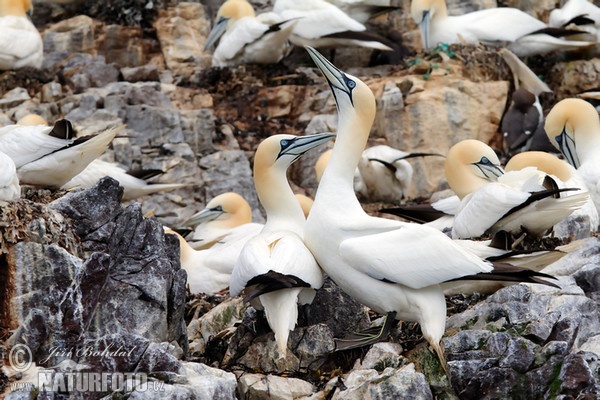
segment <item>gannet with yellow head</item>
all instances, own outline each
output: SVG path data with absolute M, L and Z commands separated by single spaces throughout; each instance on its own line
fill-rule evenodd
M 579 176 L 584 182 L 600 215 L 600 176 L 598 172 L 600 168 L 600 119 L 596 110 L 591 104 L 581 99 L 569 98 L 561 101 L 554 106 L 546 117 L 545 130 L 551 142 L 564 156 L 567 161 L 576 169 Z
M 519 171 L 504 172 L 494 151 L 484 143 L 473 139 L 462 141 L 452 146 L 447 155 L 445 169 L 446 177 L 451 188 L 461 200 L 461 205 L 454 218 L 452 233 L 453 238 L 469 238 L 478 237 L 486 233 L 495 233 L 501 230 L 515 234 L 520 233 L 522 229 L 535 236 L 541 236 L 559 222 L 566 218 L 574 211 L 583 206 L 589 197 L 588 193 L 575 188 L 577 192 L 567 196 L 559 196 L 560 192 L 567 189 L 559 189 L 555 179 L 533 167 L 526 168 Z
M 0 0 L 0 70 L 4 70 L 17 69 L 27 67 L 41 68 L 43 60 L 43 44 L 41 36 L 37 29 L 27 17 L 26 12 L 33 9 L 32 0 Z
M 286 357 L 289 332 L 294 329 L 297 321 L 297 303 L 311 303 L 316 291 L 323 283 L 322 272 L 310 251 L 304 244 L 302 238 L 306 221 L 302 210 L 289 185 L 286 175 L 287 168 L 305 152 L 333 138 L 333 134 L 318 134 L 299 137 L 291 135 L 274 135 L 264 140 L 257 148 L 254 161 L 254 178 L 257 195 L 267 214 L 265 226 L 261 233 L 248 241 L 242 250 L 231 276 L 230 291 L 233 296 L 245 291 L 245 300 L 252 302 L 255 307 L 264 308 L 268 323 L 275 335 L 279 358 Z
M 440 342 L 445 330 L 446 305 L 441 283 L 451 280 L 491 272 L 494 266 L 462 248 L 440 231 L 429 227 L 369 216 L 362 208 L 354 192 L 353 177 L 366 143 L 375 117 L 376 105 L 373 93 L 361 80 L 338 69 L 313 48 L 306 48 L 329 84 L 338 108 L 338 130 L 331 158 L 319 185 L 313 206 L 307 220 L 304 235 L 305 243 L 328 276 L 348 294 L 377 312 L 399 319 L 419 322 L 423 335 L 436 352 L 444 366 L 444 355 Z
M 567 40 L 547 34 L 543 30 L 547 28 L 545 23 L 516 8 L 500 7 L 480 10 L 457 16 L 449 16 L 446 5 L 445 0 L 411 0 L 411 17 L 419 25 L 424 49 L 431 49 L 440 43 L 451 44 L 460 43 L 479 44 L 499 44 L 505 46 L 514 53 L 521 57 L 543 54 L 555 50 L 574 50 L 591 46 L 595 43 Z
M 216 22 L 210 32 L 205 45 L 205 49 L 209 49 L 219 40 L 218 44 L 213 54 L 212 65 L 219 67 L 248 63 L 273 64 L 278 62 L 289 53 L 290 49 L 289 37 L 296 22 L 294 19 L 283 19 L 278 14 L 271 12 L 261 14 L 257 16 L 251 4 L 245 0 L 227 0 L 219 9 Z
M 199 250 L 221 245 L 236 240 L 241 240 L 239 251 L 247 240 L 256 235 L 262 230 L 264 224 L 252 223 L 252 209 L 244 197 L 234 192 L 225 192 L 215 197 L 208 202 L 203 210 L 191 216 L 183 225 L 195 228 L 193 235 L 190 239 L 191 244 L 194 249 Z

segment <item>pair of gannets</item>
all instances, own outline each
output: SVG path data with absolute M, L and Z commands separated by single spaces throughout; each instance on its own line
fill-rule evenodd
M 599 214 L 600 214 L 600 181 L 599 177 L 600 163 L 600 120 L 598 113 L 592 105 L 581 99 L 569 98 L 561 101 L 554 106 L 546 117 L 545 130 L 552 144 L 563 154 L 565 158 L 576 170 L 577 174 L 587 188 Z
M 572 41 L 553 36 L 556 30 L 550 31 L 545 23 L 516 8 L 501 7 L 476 11 L 457 16 L 448 16 L 445 0 L 411 0 L 411 16 L 419 26 L 424 48 L 429 49 L 434 47 L 440 43 L 453 44 L 462 42 L 472 44 L 497 44 L 504 45 L 518 56 L 522 57 L 542 54 L 556 50 L 574 50 L 591 46 L 595 43 L 580 41 Z
M 7 70 L 28 67 L 41 68 L 43 60 L 43 44 L 41 36 L 37 29 L 27 17 L 26 12 L 33 9 L 31 0 L 0 0 L 0 70 Z
M 353 181 L 354 173 L 366 144 L 375 117 L 376 105 L 373 93 L 361 80 L 338 69 L 314 49 L 308 48 L 309 53 L 329 83 L 338 108 L 338 129 L 332 155 L 322 177 L 304 232 L 304 241 L 323 270 L 348 294 L 377 312 L 400 319 L 419 322 L 423 335 L 437 353 L 443 365 L 445 360 L 440 341 L 445 331 L 446 305 L 441 284 L 452 279 L 496 277 L 487 273 L 497 270 L 494 266 L 461 247 L 440 231 L 426 226 L 369 216 L 362 208 L 354 192 Z
M 243 248 L 233 270 L 230 285 L 230 293 L 235 296 L 245 291 L 245 301 L 251 301 L 255 307 L 264 308 L 267 320 L 275 335 L 279 358 L 286 357 L 289 332 L 295 328 L 298 313 L 297 303 L 305 304 L 312 302 L 316 290 L 322 286 L 323 280 L 322 272 L 310 251 L 304 244 L 303 237 L 306 220 L 300 204 L 294 195 L 286 177 L 287 168 L 305 152 L 335 137 L 327 133 L 298 137 L 290 135 L 274 135 L 264 140 L 257 148 L 254 163 L 254 177 L 256 192 L 266 212 L 266 223 L 261 233 L 248 241 Z
M 105 151 L 120 129 L 110 129 L 96 135 L 74 138 L 74 131 L 70 122 L 66 120 L 60 120 L 52 127 L 41 125 L 8 125 L 0 128 L 0 150 L 10 157 L 14 161 L 21 184 L 27 184 L 51 188 L 59 188 L 83 170 L 90 163 Z
M 228 0 L 219 8 L 215 23 L 206 41 L 205 50 L 211 48 L 218 40 L 218 44 L 213 53 L 212 65 L 216 67 L 229 66 L 246 63 L 273 64 L 278 62 L 288 54 L 291 49 L 288 40 L 297 19 L 285 19 L 273 12 L 262 13 L 257 16 L 251 4 L 244 0 Z

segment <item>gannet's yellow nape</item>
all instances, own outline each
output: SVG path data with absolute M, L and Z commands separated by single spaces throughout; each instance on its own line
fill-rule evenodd
M 317 182 L 320 182 L 321 178 L 330 159 L 332 153 L 331 149 L 322 153 L 317 160 L 314 167 L 316 176 Z
M 240 195 L 234 192 L 226 192 L 215 197 L 206 204 L 205 208 L 188 219 L 183 225 L 193 227 L 210 222 L 212 227 L 223 229 L 231 229 L 244 224 L 252 222 L 252 211 L 250 206 L 246 200 Z
M 490 182 L 494 181 L 504 173 L 499 160 L 496 154 L 491 147 L 480 141 L 472 139 L 468 139 L 460 142 L 451 147 L 447 154 L 445 162 L 445 170 L 446 178 L 451 188 L 461 199 L 478 188 Z
M 228 0 L 222 4 L 217 13 L 216 22 L 207 38 L 204 49 L 206 50 L 212 47 L 225 32 L 230 24 L 244 17 L 251 17 L 255 16 L 255 12 L 251 4 L 244 0 Z
M 310 210 L 311 209 L 314 202 L 311 198 L 305 195 L 301 194 L 295 194 L 295 196 L 298 201 L 299 202 L 305 217 L 308 217 Z
M 28 10 L 33 10 L 33 6 L 31 0 L 0 0 L 0 16 L 5 16 L 9 15 L 21 17 L 25 17 Z
M 573 167 L 563 160 L 550 153 L 538 151 L 531 151 L 520 153 L 512 157 L 506 164 L 504 168 L 505 172 L 514 171 L 518 171 L 528 167 L 535 167 L 539 170 L 551 175 L 553 175 L 560 179 L 561 181 L 566 182 L 572 178 L 574 171 Z
M 47 121 L 42 117 L 40 115 L 34 114 L 27 114 L 19 119 L 16 123 L 18 125 L 26 125 L 30 126 L 41 125 L 48 125 Z

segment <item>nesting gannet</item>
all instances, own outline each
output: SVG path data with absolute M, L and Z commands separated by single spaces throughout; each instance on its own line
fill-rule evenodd
M 450 187 L 461 200 L 461 205 L 454 217 L 452 232 L 453 238 L 467 238 L 478 237 L 487 232 L 494 233 L 502 230 L 516 234 L 524 230 L 533 235 L 540 236 L 585 204 L 589 195 L 584 191 L 574 188 L 577 192 L 564 197 L 559 193 L 568 189 L 558 189 L 558 183 L 550 176 L 532 167 L 508 173 L 504 172 L 494 151 L 486 144 L 477 140 L 469 139 L 460 142 L 451 147 L 446 157 L 445 172 Z
M 182 225 L 195 228 L 194 232 L 190 240 L 192 247 L 197 250 L 206 249 L 218 244 L 230 243 L 234 241 L 239 241 L 239 247 L 240 251 L 245 242 L 252 237 L 258 234 L 263 229 L 263 224 L 255 223 L 252 222 L 252 211 L 250 206 L 246 200 L 240 195 L 234 192 L 226 192 L 215 197 L 207 203 L 204 209 L 193 215 Z
M 0 200 L 5 201 L 10 201 L 17 200 L 20 196 L 20 188 L 19 181 L 14 161 L 4 153 L 0 151 Z
M 0 0 L 0 70 L 16 69 L 26 67 L 41 68 L 43 60 L 43 44 L 41 36 L 37 29 L 27 17 L 26 12 L 33 9 L 31 0 Z
M 355 45 L 387 51 L 391 51 L 392 47 L 384 43 L 388 40 L 369 30 L 361 23 L 353 19 L 334 5 L 324 0 L 275 0 L 273 11 L 285 20 L 296 20 L 290 40 L 294 44 L 298 46 L 310 45 L 314 47 L 334 47 L 342 45 Z
M 577 173 L 574 167 L 550 153 L 539 151 L 530 151 L 515 155 L 509 160 L 505 166 L 505 172 L 522 170 L 527 167 L 535 167 L 539 170 L 558 178 L 556 181 L 562 188 L 575 187 L 580 188 L 584 191 L 588 191 L 586 184 Z M 595 205 L 590 197 L 584 206 L 579 209 L 574 211 L 571 215 L 575 217 L 581 216 L 589 218 L 591 231 L 596 231 L 600 221 Z M 566 195 L 572 194 L 576 192 L 565 192 Z
M 12 158 L 15 163 L 21 183 L 53 188 L 59 188 L 80 172 L 92 161 L 105 151 L 119 130 L 119 128 L 107 130 L 94 136 L 87 136 L 73 139 L 74 132 L 70 122 L 66 120 L 60 120 L 52 127 L 40 125 L 33 126 L 21 125 L 10 125 L 0 128 L 0 150 Z
M 578 30 L 586 31 L 591 37 L 590 39 L 597 41 L 600 39 L 600 8 L 588 0 L 569 0 L 560 8 L 552 10 L 549 16 L 549 21 L 548 25 L 552 27 L 574 27 Z
M 289 53 L 290 45 L 288 39 L 296 22 L 294 19 L 283 19 L 278 14 L 271 12 L 261 14 L 256 16 L 252 5 L 245 0 L 227 0 L 219 9 L 216 21 L 206 41 L 205 50 L 211 47 L 219 40 L 218 44 L 213 54 L 212 65 L 216 67 L 229 66 L 246 63 L 273 64 L 278 62 Z
M 180 245 L 180 263 L 182 268 L 186 270 L 187 274 L 187 281 L 191 293 L 216 293 L 225 289 L 228 287 L 234 263 L 239 255 L 241 248 L 231 248 L 227 246 L 217 249 L 196 250 L 192 248 L 182 236 L 166 227 L 164 233 L 173 234 L 178 237 Z
M 554 106 L 546 117 L 545 130 L 551 142 L 564 156 L 567 161 L 576 169 L 579 176 L 584 182 L 599 213 L 600 209 L 600 160 L 600 119 L 596 110 L 591 104 L 581 99 L 569 98 L 561 101 Z
M 420 28 L 423 45 L 425 49 L 433 48 L 439 43 L 453 44 L 463 42 L 473 44 L 496 44 L 504 45 L 514 53 L 521 57 L 547 53 L 556 50 L 574 50 L 592 46 L 590 42 L 566 40 L 549 34 L 556 32 L 548 30 L 545 23 L 516 8 L 502 7 L 480 10 L 457 16 L 448 16 L 445 0 L 411 0 L 411 16 Z
M 117 180 L 124 189 L 122 201 L 127 201 L 162 191 L 174 190 L 186 186 L 186 184 L 152 184 L 145 180 L 129 174 L 126 170 L 115 163 L 104 161 L 99 159 L 95 159 L 89 164 L 78 174 L 62 185 L 61 189 L 83 188 L 87 188 L 91 187 L 100 179 L 105 176 L 109 176 Z
M 494 267 L 458 245 L 438 230 L 425 226 L 369 216 L 362 208 L 354 192 L 353 177 L 366 143 L 375 117 L 376 105 L 373 93 L 361 80 L 338 69 L 314 49 L 307 48 L 315 63 L 328 81 L 338 108 L 338 130 L 332 156 L 319 185 L 314 203 L 306 223 L 304 240 L 321 267 L 347 294 L 376 311 L 398 319 L 419 322 L 423 335 L 435 350 L 444 366 L 444 356 L 440 341 L 445 331 L 446 305 L 441 283 L 450 280 L 492 271 Z
M 304 244 L 302 238 L 306 221 L 303 212 L 290 187 L 286 175 L 287 168 L 305 152 L 331 139 L 335 135 L 329 134 L 318 134 L 300 137 L 289 135 L 274 135 L 264 140 L 257 148 L 254 161 L 254 177 L 257 194 L 267 214 L 265 226 L 261 233 L 248 241 L 242 250 L 233 270 L 230 285 L 230 294 L 237 295 L 245 289 L 245 300 L 252 301 L 255 306 L 264 308 L 269 325 L 274 332 L 280 358 L 285 357 L 289 332 L 294 329 L 297 321 L 297 301 L 304 304 L 312 302 L 316 291 L 323 283 L 322 273 L 311 253 Z

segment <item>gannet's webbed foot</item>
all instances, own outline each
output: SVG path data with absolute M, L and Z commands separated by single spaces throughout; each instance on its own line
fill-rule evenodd
M 395 323 L 396 311 L 392 312 L 388 312 L 384 324 L 380 327 L 370 328 L 360 332 L 354 333 L 340 339 L 334 339 L 336 347 L 335 351 L 347 350 L 366 346 L 385 340 L 389 335 Z

